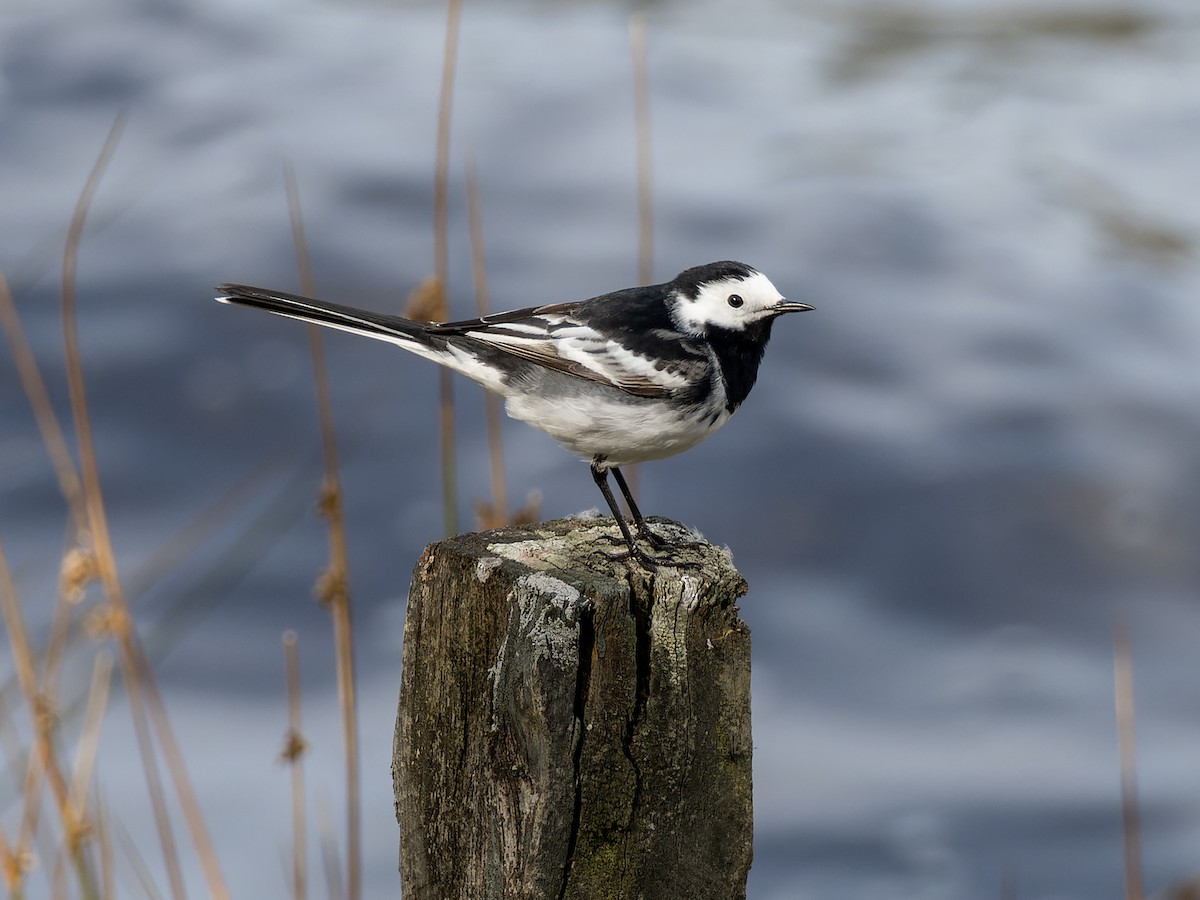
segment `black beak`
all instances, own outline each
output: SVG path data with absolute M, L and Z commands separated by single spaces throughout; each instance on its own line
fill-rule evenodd
M 804 303 L 784 300 L 781 300 L 770 309 L 776 315 L 793 312 L 813 310 L 813 306 Z

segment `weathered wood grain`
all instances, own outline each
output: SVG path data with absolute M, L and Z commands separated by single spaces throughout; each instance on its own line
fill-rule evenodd
M 676 553 L 700 565 L 696 568 L 661 567 L 653 574 L 603 555 L 614 551 L 612 520 L 571 519 L 455 537 L 429 546 L 415 567 L 407 614 L 393 765 L 403 894 L 409 900 L 508 898 L 744 898 L 752 844 L 750 686 L 750 637 L 734 603 L 747 587 L 724 552 L 705 543 Z M 656 528 L 674 538 L 689 537 L 678 524 L 655 519 Z

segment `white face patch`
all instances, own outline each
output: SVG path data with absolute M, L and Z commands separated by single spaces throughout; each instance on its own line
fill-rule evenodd
M 749 325 L 775 314 L 774 307 L 784 298 L 767 277 L 760 273 L 754 272 L 746 278 L 727 278 L 701 285 L 695 300 L 677 294 L 672 311 L 673 317 L 683 331 L 701 335 L 710 325 L 729 330 L 743 330 Z

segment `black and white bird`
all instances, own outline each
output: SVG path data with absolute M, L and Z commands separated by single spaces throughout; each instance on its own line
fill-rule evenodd
M 785 299 L 766 276 L 741 262 L 720 261 L 688 269 L 668 283 L 622 290 L 585 300 L 520 309 L 459 322 L 429 323 L 338 305 L 291 294 L 235 284 L 220 285 L 217 299 L 386 341 L 464 375 L 503 398 L 508 415 L 545 432 L 590 463 L 592 475 L 619 526 L 630 556 L 649 568 L 668 560 L 652 557 L 638 546 L 607 482 L 610 471 L 626 501 L 638 535 L 658 551 L 668 544 L 650 529 L 635 502 L 619 467 L 668 457 L 695 446 L 726 423 L 752 389 L 776 317 L 813 308 L 806 304 Z

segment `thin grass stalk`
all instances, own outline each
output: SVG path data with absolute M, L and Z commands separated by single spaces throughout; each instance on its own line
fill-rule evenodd
M 102 582 L 111 600 L 121 607 L 121 590 L 116 574 L 98 477 L 80 359 L 77 325 L 75 314 L 75 279 L 78 251 L 87 213 L 104 171 L 111 159 L 124 127 L 126 115 L 123 111 L 116 119 L 80 194 L 70 221 L 63 256 L 61 292 L 63 326 L 69 389 L 79 455 L 87 526 L 95 552 Z
M 18 848 L 23 850 L 29 847 L 35 832 L 43 778 L 49 784 L 53 801 L 59 817 L 65 844 L 72 852 L 72 860 L 79 879 L 80 893 L 85 897 L 95 897 L 95 883 L 82 848 L 74 839 L 79 827 L 69 803 L 67 785 L 52 744 L 53 714 L 37 685 L 33 658 L 3 545 L 0 541 L 0 608 L 9 640 L 14 669 L 31 718 L 34 752 L 30 754 L 29 767 L 25 785 L 23 826 Z
M 61 669 L 70 637 L 73 605 L 70 601 L 70 590 L 61 578 L 53 612 L 49 633 L 42 661 L 42 672 L 40 680 L 43 694 L 48 698 L 48 702 L 56 703 L 59 695 Z M 65 561 L 73 556 L 69 548 L 64 558 L 64 567 L 71 564 Z
M 483 317 L 489 313 L 489 305 L 477 169 L 473 159 L 468 159 L 466 171 L 468 216 L 474 291 L 478 316 Z M 506 521 L 508 506 L 503 454 L 500 398 L 490 391 L 484 391 L 485 419 L 489 451 L 490 473 L 492 492 L 492 516 L 495 521 Z
M 443 475 L 443 512 L 446 534 L 451 535 L 458 532 L 457 507 L 457 475 L 455 449 L 454 386 L 452 373 L 444 367 L 439 367 L 438 373 L 439 383 L 439 410 L 438 414 L 440 455 Z
M 38 841 L 41 845 L 37 851 L 41 858 L 50 859 L 54 852 L 54 847 L 45 829 L 38 829 L 37 825 L 42 799 L 41 779 L 42 773 L 38 754 L 29 752 L 23 745 L 11 712 L 0 693 L 0 737 L 7 759 L 7 769 L 13 776 L 13 788 L 15 795 L 22 798 L 22 809 L 14 844 L 10 850 L 11 862 L 16 868 L 12 871 L 23 878 L 27 862 L 34 857 L 33 844 Z M 18 778 L 17 773 L 23 771 L 25 776 Z
M 51 892 L 51 900 L 67 900 L 67 870 L 64 848 L 60 847 L 55 854 L 50 868 Z
M 62 270 L 62 312 L 68 383 L 79 457 L 87 520 L 99 576 L 109 605 L 109 626 L 117 641 L 120 664 L 159 837 L 174 897 L 185 897 L 184 883 L 148 723 L 143 689 L 157 697 L 151 672 L 139 650 L 117 571 L 98 474 L 80 358 L 77 324 L 75 314 L 75 274 L 78 249 L 88 209 L 124 127 L 125 113 L 118 116 L 79 197 L 68 230 Z M 228 896 L 181 761 L 168 753 L 167 759 L 178 796 L 212 897 L 222 898 Z M 163 749 L 176 747 L 160 703 L 154 720 L 161 741 L 166 735 L 170 746 Z
M 101 652 L 95 657 L 82 728 L 76 750 L 68 793 L 68 807 L 73 811 L 78 824 L 83 825 L 88 793 L 100 740 L 100 734 L 108 702 L 113 664 L 111 654 Z
M 37 852 L 42 859 L 52 859 L 55 849 L 49 834 L 38 827 L 43 791 L 42 785 L 43 773 L 39 754 L 24 747 L 12 715 L 0 692 L 0 737 L 7 759 L 7 770 L 13 777 L 13 789 L 15 794 L 22 799 L 22 807 L 14 846 L 12 850 L 14 862 L 22 865 L 34 856 L 33 843 L 40 843 Z M 18 777 L 18 772 L 24 772 L 23 776 Z M 21 692 L 18 683 L 16 693 Z
M 14 900 L 24 897 L 24 883 L 29 855 L 28 851 L 22 847 L 22 839 L 18 833 L 16 845 L 10 842 L 0 828 L 0 878 L 3 882 L 7 895 Z M 18 756 L 23 757 L 27 755 L 22 752 Z
M 449 149 L 453 94 L 461 10 L 461 0 L 448 0 L 446 29 L 438 112 L 434 190 L 434 252 L 435 272 L 443 298 L 447 297 L 449 273 L 448 254 L 448 199 Z M 449 370 L 439 366 L 439 440 L 443 481 L 443 508 L 445 528 L 448 535 L 457 533 L 457 478 L 455 448 L 453 379 Z
M 106 900 L 110 900 L 115 897 L 113 853 L 110 823 L 103 804 L 97 799 L 95 806 L 95 815 L 96 841 L 100 863 L 101 895 Z
M 41 691 L 50 705 L 57 701 L 59 667 L 66 648 L 74 597 L 82 595 L 83 587 L 95 575 L 94 555 L 80 549 L 80 542 L 86 532 L 86 512 L 80 478 L 29 343 L 25 335 L 3 273 L 0 271 L 0 327 L 4 332 L 45 448 L 54 468 L 70 514 L 70 526 L 50 632 L 44 657 Z
M 92 857 L 83 853 L 84 841 L 94 837 L 95 825 L 87 810 L 87 796 L 99 743 L 101 727 L 107 707 L 113 665 L 111 654 L 100 653 L 94 658 L 93 673 L 89 688 L 83 724 L 72 767 L 66 807 L 70 818 L 63 837 L 68 857 L 73 861 L 78 880 L 92 888 L 92 897 L 105 897 L 97 883 Z
M 43 797 L 42 787 L 44 774 L 41 754 L 32 751 L 26 755 L 26 769 L 21 791 L 22 803 L 22 814 L 17 836 L 16 852 L 19 856 L 30 852 L 34 842 L 43 833 L 39 828 L 39 822 Z M 42 858 L 50 858 L 47 852 L 53 849 L 46 845 L 41 848 Z
M 4 275 L 0 271 L 0 328 L 4 333 L 23 388 L 29 400 L 40 434 L 57 476 L 77 534 L 85 530 L 86 518 L 81 484 L 64 435 L 55 413 L 30 345 L 26 337 Z
M 447 0 L 447 20 L 444 44 L 443 64 L 441 76 L 437 125 L 434 191 L 434 253 L 435 273 L 445 286 L 448 276 L 448 200 L 449 146 L 452 116 L 452 108 L 461 8 L 461 0 Z
M 647 30 L 644 14 L 639 12 L 630 17 L 630 42 L 631 48 L 637 170 L 638 254 L 638 281 L 643 285 L 651 283 L 653 276 L 654 250 L 653 239 L 653 198 L 651 126 L 647 52 Z
M 229 894 L 194 790 L 187 772 L 187 767 L 167 715 L 166 709 L 144 650 L 134 633 L 129 631 L 124 640 L 140 689 L 144 692 L 146 709 L 170 776 L 190 838 L 204 873 L 209 896 L 215 900 L 228 900 Z
M 346 771 L 346 898 L 358 900 L 361 895 L 361 811 L 358 736 L 351 607 L 348 579 L 348 557 L 342 508 L 337 449 L 323 348 L 317 327 L 310 326 L 310 343 L 325 464 L 325 479 L 320 506 L 328 524 L 330 563 L 319 588 L 322 599 L 330 605 L 334 631 L 336 673 L 344 743 Z M 284 168 L 288 203 L 302 292 L 313 295 L 314 289 L 295 178 L 290 168 Z
M 125 581 L 127 596 L 133 601 L 152 587 L 161 575 L 175 567 L 223 525 L 231 514 L 242 505 L 252 488 L 278 466 L 269 462 L 258 464 L 227 489 L 164 545 L 156 549 L 147 562 Z M 84 629 L 70 629 L 71 611 L 77 606 L 71 595 L 80 589 L 85 577 L 66 572 L 63 576 L 65 584 L 61 584 L 43 659 L 43 667 L 40 684 L 42 693 L 53 705 L 59 693 L 58 679 L 67 650 L 86 635 Z M 0 701 L 9 689 L 11 681 L 0 688 Z M 77 560 L 78 566 L 91 567 L 87 560 Z M 73 569 L 72 562 L 64 562 L 64 569 Z M 67 557 L 78 555 L 70 552 Z
M 23 770 L 26 765 L 27 753 L 8 702 L 9 692 L 7 684 L 4 690 L 0 690 L 0 745 L 6 758 L 5 773 L 11 776 L 19 770 Z M 13 776 L 11 785 L 19 795 L 17 779 Z M 16 685 L 13 694 L 19 694 L 19 685 Z
M 653 279 L 654 250 L 653 243 L 653 197 L 651 127 L 645 14 L 639 12 L 631 15 L 629 29 L 632 66 L 637 182 L 638 283 L 642 285 L 650 284 Z M 631 493 L 636 498 L 638 494 L 641 467 L 634 465 L 625 469 Z
M 285 759 L 290 768 L 293 834 L 292 871 L 292 890 L 293 900 L 307 900 L 307 834 L 305 816 L 304 768 L 303 759 L 305 744 L 302 734 L 301 719 L 300 676 L 297 634 L 291 630 L 283 634 L 285 662 L 289 729 L 285 753 Z
M 0 330 L 3 330 L 46 450 L 54 468 L 70 514 L 71 525 L 59 588 L 43 665 L 42 690 L 50 698 L 56 698 L 58 693 L 57 673 L 65 648 L 71 615 L 70 592 L 83 584 L 68 581 L 69 570 L 77 570 L 76 564 L 92 557 L 77 550 L 80 537 L 86 530 L 86 516 L 80 479 L 30 345 L 22 327 L 4 275 L 0 271 Z M 84 568 L 90 571 L 93 567 L 85 563 Z
M 6 891 L 13 898 L 22 896 L 21 887 L 23 879 L 22 865 L 19 857 L 14 851 L 5 837 L 2 829 L 0 829 L 0 875 L 3 879 Z
M 1140 828 L 1136 780 L 1135 730 L 1135 713 L 1130 642 L 1128 628 L 1124 622 L 1118 622 L 1114 630 L 1114 690 L 1119 759 L 1125 881 L 1124 890 L 1125 900 L 1143 900 Z
M 344 900 L 342 889 L 341 867 L 333 824 L 328 804 L 323 798 L 317 797 L 316 812 L 318 839 L 321 849 L 322 867 L 326 882 L 327 900 Z
M 16 840 L 16 854 L 21 855 L 29 853 L 35 841 L 44 836 L 43 830 L 39 829 L 39 821 L 43 796 L 43 786 L 44 771 L 41 754 L 37 752 L 26 752 L 24 756 L 25 772 L 20 791 L 22 799 L 22 812 Z M 40 848 L 42 858 L 49 858 L 52 848 L 47 844 Z
M 75 306 L 75 275 L 78 249 L 88 209 L 123 129 L 126 117 L 123 112 L 117 118 L 82 190 L 71 219 L 64 252 L 61 289 L 69 391 L 75 425 L 87 522 L 101 580 L 111 608 L 113 627 L 120 649 L 121 667 L 160 841 L 174 897 L 185 898 L 183 879 L 145 713 L 137 664 L 130 647 L 128 614 L 115 567 L 99 483 L 80 361 Z
M 129 650 L 127 637 L 129 628 L 122 592 L 116 572 L 96 466 L 80 360 L 75 307 L 75 275 L 78 249 L 87 213 L 101 177 L 114 152 L 125 124 L 126 116 L 123 111 L 116 119 L 79 197 L 69 225 L 63 260 L 61 290 L 69 392 L 75 424 L 87 525 L 104 589 L 112 609 L 115 633 L 118 639 L 123 677 L 130 702 L 135 730 L 165 863 L 176 899 L 185 897 L 182 874 L 143 706 L 137 667 Z
M 116 832 L 123 852 L 133 871 L 141 890 L 149 900 L 162 900 L 163 895 L 155 883 L 149 868 L 133 840 L 124 826 L 116 822 Z

